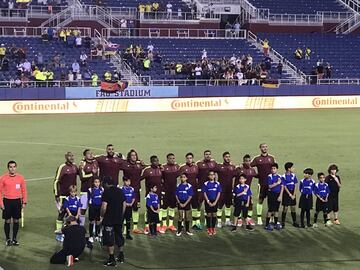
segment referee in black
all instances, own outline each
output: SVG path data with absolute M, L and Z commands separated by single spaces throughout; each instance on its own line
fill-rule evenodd
M 100 215 L 103 228 L 103 245 L 108 247 L 109 256 L 108 260 L 103 264 L 106 266 L 116 266 L 117 261 L 123 264 L 124 260 L 123 245 L 124 247 L 123 227 L 122 229 L 123 223 L 124 214 L 126 207 L 126 200 L 122 190 L 116 186 L 112 185 L 112 181 L 111 177 L 104 177 L 103 181 L 103 185 L 105 190 L 102 196 L 102 203 Z M 115 260 L 114 253 L 114 245 L 117 245 L 119 249 L 119 255 Z

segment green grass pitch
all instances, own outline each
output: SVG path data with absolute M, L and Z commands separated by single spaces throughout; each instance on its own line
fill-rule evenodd
M 29 203 L 25 213 L 25 228 L 21 229 L 19 235 L 20 247 L 5 247 L 2 226 L 0 232 L 0 266 L 7 270 L 62 269 L 66 266 L 49 266 L 50 255 L 61 246 L 55 242 L 53 231 L 55 226 L 56 210 L 52 191 L 54 174 L 66 151 L 74 151 L 78 163 L 85 146 L 90 147 L 97 154 L 101 154 L 107 143 L 113 143 L 118 151 L 125 153 L 133 147 L 146 162 L 151 154 L 157 154 L 164 163 L 166 152 L 176 153 L 178 163 L 183 163 L 185 152 L 194 151 L 196 161 L 202 157 L 202 151 L 208 148 L 212 150 L 214 159 L 221 161 L 222 151 L 230 150 L 234 162 L 238 164 L 244 154 L 249 153 L 253 156 L 258 153 L 258 143 L 267 142 L 270 148 L 270 153 L 275 155 L 281 167 L 287 161 L 294 161 L 298 178 L 302 177 L 303 168 L 310 166 L 317 172 L 326 170 L 330 162 L 339 164 L 343 185 L 340 195 L 340 218 L 342 225 L 336 227 L 312 229 L 294 229 L 289 226 L 281 232 L 267 232 L 258 227 L 251 234 L 239 229 L 237 233 L 230 233 L 227 228 L 220 230 L 217 236 L 209 238 L 204 232 L 197 233 L 192 237 L 177 237 L 170 233 L 153 240 L 143 235 L 135 236 L 133 242 L 127 242 L 125 247 L 126 263 L 117 267 L 123 269 L 286 269 L 293 266 L 297 269 L 360 269 L 359 204 L 359 188 L 360 110 L 292 110 L 288 111 L 240 111 L 218 112 L 176 113 L 92 114 L 82 115 L 4 116 L 0 116 L 0 168 L 5 172 L 8 159 L 15 159 L 19 165 L 19 171 L 29 179 L 38 179 L 28 182 Z M 91 255 L 87 250 L 74 269 L 101 269 L 107 254 L 96 244 Z M 253 191 L 257 194 L 255 181 Z

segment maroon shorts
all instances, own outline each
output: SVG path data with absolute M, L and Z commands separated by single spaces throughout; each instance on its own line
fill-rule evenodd
M 162 209 L 172 208 L 176 208 L 177 205 L 175 192 L 165 192 L 165 194 L 163 194 L 162 201 Z
M 199 208 L 200 204 L 199 201 L 199 197 L 200 193 L 196 192 L 194 192 L 194 195 L 191 200 L 190 203 L 192 207 L 192 209 L 196 209 Z
M 198 205 L 199 206 L 201 206 L 203 203 L 205 199 L 204 194 L 204 193 L 200 191 L 198 191 L 194 193 L 197 193 Z
M 218 207 L 221 208 L 225 205 L 225 207 L 229 208 L 230 207 L 232 206 L 233 198 L 233 194 L 228 192 L 226 193 L 221 192 L 218 204 Z
M 135 190 L 134 195 L 135 200 L 133 206 L 133 210 L 138 211 L 136 210 L 140 208 L 140 190 L 135 191 L 137 190 Z
M 259 184 L 259 199 L 265 199 L 268 195 L 268 189 L 269 189 L 268 185 L 263 185 Z

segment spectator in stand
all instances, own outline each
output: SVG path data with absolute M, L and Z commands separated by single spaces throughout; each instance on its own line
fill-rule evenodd
M 166 6 L 167 14 L 166 18 L 169 19 L 173 18 L 172 17 L 172 9 L 173 7 L 171 3 L 169 1 Z
M 52 41 L 55 33 L 55 29 L 51 27 L 50 27 L 47 29 L 48 41 Z
M 150 69 L 151 61 L 147 56 L 143 61 L 143 66 L 144 70 L 149 70 Z
M 266 71 L 270 71 L 271 69 L 272 63 L 272 59 L 268 56 L 267 55 L 264 59 L 264 63 L 265 69 Z
M 120 22 L 120 28 L 126 29 L 127 27 L 127 20 L 125 19 L 121 19 Z
M 111 72 L 107 71 L 106 71 L 103 76 L 104 80 L 107 82 L 111 82 L 112 78 L 112 76 Z
M 316 70 L 317 79 L 320 80 L 318 79 L 323 79 L 324 77 L 324 71 L 323 58 L 320 62 L 320 60 L 318 60 Z
M 197 79 L 201 79 L 202 77 L 202 68 L 200 64 L 199 64 L 195 67 L 194 72 L 195 70 L 195 78 Z
M 158 2 L 154 2 L 152 5 L 152 9 L 154 12 L 158 12 L 159 10 L 160 5 L 159 4 Z
M 276 68 L 277 69 L 277 73 L 280 79 L 282 78 L 283 66 L 282 62 L 279 60 L 278 64 Z
M 66 33 L 65 29 L 61 29 L 59 33 L 59 38 L 63 40 L 65 43 L 66 41 Z
M 91 80 L 91 73 L 89 69 L 86 69 L 83 74 L 83 79 L 87 81 Z
M 303 51 L 299 48 L 297 48 L 294 53 L 295 59 L 300 60 L 303 58 Z
M 75 60 L 74 61 L 72 64 L 72 71 L 74 76 L 74 78 L 79 71 L 80 73 L 80 67 L 79 63 Z
M 266 38 L 263 42 L 263 47 L 262 45 L 263 49 L 263 52 L 264 56 L 268 56 L 269 54 L 269 47 L 270 49 L 269 44 L 269 42 Z
M 40 68 L 42 68 L 44 64 L 44 58 L 41 52 L 39 52 L 35 57 L 35 65 L 39 67 Z
M 140 19 L 143 19 L 144 17 L 145 9 L 145 5 L 143 4 L 139 4 L 138 9 L 138 10 L 140 14 Z
M 233 27 L 234 31 L 235 37 L 239 37 L 240 35 L 240 27 L 241 27 L 239 22 L 237 21 L 236 21 Z
M 68 72 L 68 79 L 67 77 L 68 81 L 73 82 L 74 80 L 74 74 L 70 69 Z
M 80 71 L 78 71 L 76 75 L 76 81 L 81 81 L 82 79 L 82 75 Z
M 232 26 L 228 20 L 225 26 L 225 35 L 226 37 L 230 37 L 232 32 Z
M 91 82 L 92 86 L 92 87 L 96 87 L 98 86 L 98 82 L 99 78 L 97 74 L 95 73 L 93 73 L 91 77 L 92 84 Z
M 329 62 L 327 62 L 325 69 L 325 78 L 330 79 L 332 78 L 333 67 L 331 66 Z
M 147 13 L 151 13 L 152 11 L 152 7 L 151 3 L 148 2 L 145 6 L 145 12 Z
M 207 52 L 204 48 L 202 52 L 202 57 L 201 58 L 202 60 L 206 60 L 207 58 Z
M 6 56 L 4 57 L 0 60 L 1 62 L 1 71 L 8 71 L 9 69 L 9 62 L 10 62 L 8 58 Z
M 57 54 L 53 57 L 52 62 L 52 63 L 55 68 L 59 68 L 60 66 L 60 56 L 61 55 Z
M 26 58 L 25 60 L 21 65 L 22 69 L 22 73 L 26 74 L 28 74 L 26 75 L 31 74 L 31 64 Z
M 305 60 L 310 60 L 311 52 L 312 52 L 310 48 L 308 47 L 306 47 L 305 52 Z
M 1 44 L 0 49 L 0 60 L 5 57 L 7 49 L 5 45 L 6 44 Z
M 180 7 L 178 9 L 177 16 L 179 20 L 182 18 L 182 11 Z
M 20 81 L 21 79 L 22 87 L 28 87 L 29 79 L 25 74 L 21 74 Z
M 80 63 L 82 67 L 85 67 L 87 65 L 87 61 L 88 57 L 86 53 L 84 52 L 86 51 L 83 51 L 80 56 Z
M 154 51 L 154 47 L 151 41 L 150 41 L 147 47 L 148 52 L 153 52 Z
M 9 14 L 11 18 L 13 16 L 14 4 L 13 0 L 10 0 L 8 3 Z
M 82 38 L 78 35 L 77 37 L 76 35 L 75 42 L 77 48 L 81 48 L 82 46 Z
M 71 34 L 66 36 L 66 40 L 68 47 L 72 47 L 71 48 L 75 46 L 75 42 L 76 38 L 72 35 Z

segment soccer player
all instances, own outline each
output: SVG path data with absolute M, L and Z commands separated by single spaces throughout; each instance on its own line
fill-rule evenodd
M 127 240 L 131 240 L 133 239 L 130 233 L 132 214 L 133 205 L 135 202 L 135 191 L 133 187 L 131 187 L 131 180 L 125 177 L 123 179 L 124 184 L 121 188 L 125 196 L 126 200 L 126 209 L 124 214 L 124 218 L 126 222 L 126 238 Z
M 60 233 L 63 225 L 63 219 L 65 215 L 64 207 L 63 209 L 62 205 L 65 198 L 70 195 L 69 190 L 70 186 L 76 186 L 77 175 L 80 173 L 77 166 L 74 162 L 74 154 L 71 152 L 67 152 L 65 155 L 65 163 L 61 164 L 57 169 L 55 178 L 54 183 L 54 192 L 56 204 L 58 211 L 58 217 L 56 221 L 56 229 L 55 233 Z
M 111 184 L 115 186 L 116 188 L 119 184 L 119 172 L 121 168 L 123 165 L 124 161 L 121 157 L 121 154 L 116 155 L 114 147 L 111 143 L 106 146 L 106 155 L 97 156 L 96 159 L 98 163 L 100 172 L 99 171 L 100 177 L 101 181 L 102 180 L 106 177 L 111 177 Z
M 268 152 L 268 146 L 266 143 L 262 143 L 259 147 L 261 152 L 260 155 L 255 157 L 252 161 L 250 165 L 257 168 L 259 183 L 259 196 L 257 206 L 257 222 L 260 227 L 263 223 L 262 220 L 262 216 L 263 202 L 267 196 L 269 187 L 268 189 L 267 178 L 268 176 L 271 172 L 271 167 L 275 162 L 275 158 L 271 155 Z
M 156 186 L 156 194 L 158 195 L 159 201 L 160 202 L 161 202 L 162 190 L 162 174 L 161 167 L 159 164 L 159 160 L 157 156 L 154 155 L 150 157 L 150 161 L 151 165 L 145 168 L 142 173 L 141 179 L 145 179 L 146 195 L 150 192 L 151 187 Z M 148 234 L 149 232 L 149 228 L 147 219 L 145 217 L 145 223 L 144 234 Z M 160 225 L 157 226 L 157 230 L 161 233 L 165 233 L 165 232 L 161 230 Z
M 9 161 L 7 165 L 8 173 L 3 174 L 0 178 L 0 207 L 2 210 L 2 217 L 4 220 L 4 230 L 6 238 L 6 246 L 18 246 L 17 235 L 19 228 L 19 222 L 21 215 L 22 208 L 25 208 L 27 201 L 27 196 L 26 183 L 24 177 L 16 172 L 17 168 L 17 163 L 14 161 Z M 10 237 L 10 228 L 11 220 L 13 224 L 12 229 L 13 236 L 11 241 Z
M 221 195 L 219 201 L 217 213 L 217 227 L 222 228 L 222 220 L 223 208 L 225 204 L 225 226 L 231 226 L 232 224 L 230 220 L 231 212 L 231 208 L 233 196 L 233 190 L 235 181 L 236 173 L 236 166 L 231 163 L 231 157 L 229 152 L 224 152 L 222 156 L 223 156 L 223 163 L 217 165 L 215 170 L 218 176 L 218 180 L 221 186 L 222 190 Z
M 146 197 L 147 215 L 147 220 L 149 224 L 150 230 L 150 235 L 152 236 L 156 236 L 157 234 L 157 224 L 161 221 L 159 220 L 160 204 L 159 197 L 157 194 L 157 187 L 154 183 L 149 186 L 149 192 Z
M 207 231 L 208 235 L 215 235 L 216 233 L 216 228 L 215 230 L 216 222 L 216 215 L 218 207 L 218 202 L 222 191 L 221 186 L 219 182 L 215 181 L 215 171 L 211 170 L 208 173 L 208 181 L 205 182 L 202 187 L 202 191 L 204 194 L 205 203 L 206 219 L 207 226 L 208 230 Z
M 269 174 L 267 182 L 269 190 L 268 195 L 268 210 L 266 220 L 266 224 L 265 229 L 269 231 L 270 231 L 274 230 L 270 223 L 270 220 L 273 215 L 274 219 L 275 229 L 280 230 L 282 229 L 281 225 L 278 221 L 278 217 L 280 204 L 282 200 L 284 187 L 282 178 L 277 172 L 278 168 L 278 164 L 274 163 L 271 167 L 271 174 Z
M 89 232 L 90 236 L 89 240 L 92 244 L 94 241 L 94 235 L 96 240 L 99 240 L 100 234 L 100 212 L 102 201 L 102 197 L 104 190 L 102 186 L 101 188 L 101 184 L 100 179 L 96 178 L 95 178 L 93 182 L 93 186 L 88 189 L 88 193 L 89 215 Z
M 201 230 L 200 215 L 201 213 L 197 209 L 199 205 L 197 187 L 198 189 L 198 167 L 195 163 L 194 161 L 194 157 L 193 153 L 190 152 L 185 155 L 186 161 L 186 163 L 180 166 L 180 173 L 186 173 L 188 179 L 187 182 L 192 186 L 194 190 L 194 194 L 191 199 L 192 215 L 193 229 L 197 230 Z
M 333 164 L 329 166 L 328 170 L 328 174 L 329 174 L 326 178 L 325 182 L 328 183 L 330 191 L 329 198 L 329 212 L 333 212 L 334 222 L 335 225 L 340 225 L 340 222 L 338 218 L 339 213 L 339 193 L 341 186 L 341 181 L 339 176 L 337 175 L 338 171 L 338 166 L 335 164 Z
M 283 181 L 284 189 L 282 202 L 283 208 L 282 215 L 282 219 L 281 223 L 283 228 L 285 227 L 285 223 L 287 211 L 290 205 L 291 215 L 294 227 L 299 227 L 298 223 L 296 221 L 296 196 L 295 189 L 296 185 L 298 182 L 297 178 L 294 172 L 294 165 L 292 162 L 288 162 L 284 164 L 285 170 L 285 174 L 281 177 L 283 177 Z
M 128 179 L 131 179 L 131 185 L 134 189 L 134 193 L 135 201 L 133 204 L 133 233 L 137 234 L 144 233 L 138 228 L 139 216 L 140 201 L 141 183 L 141 178 L 142 172 L 146 167 L 143 161 L 138 158 L 137 152 L 132 148 L 127 154 L 127 159 L 123 164 L 121 168 L 123 171 L 123 176 Z
M 208 172 L 211 170 L 215 170 L 215 169 L 217 165 L 216 161 L 212 158 L 211 154 L 212 154 L 210 150 L 205 150 L 203 154 L 203 160 L 198 161 L 196 164 L 198 167 L 198 178 L 197 193 L 198 205 L 197 209 L 193 208 L 193 209 L 196 213 L 197 220 L 199 220 L 195 228 L 193 229 L 202 229 L 203 225 L 202 227 L 200 220 L 201 212 L 201 208 L 204 201 L 204 196 L 202 190 L 201 190 L 203 185 L 208 179 Z
M 300 216 L 301 228 L 305 228 L 304 221 L 304 216 L 306 213 L 307 224 L 307 228 L 311 227 L 310 220 L 310 210 L 312 209 L 313 205 L 313 200 L 312 196 L 314 188 L 315 182 L 312 178 L 313 173 L 314 173 L 313 169 L 309 168 L 307 168 L 302 172 L 304 173 L 304 177 L 300 182 L 299 189 L 301 194 L 299 203 L 299 207 L 301 210 Z
M 173 225 L 175 213 L 176 201 L 175 195 L 176 191 L 177 183 L 177 177 L 179 176 L 180 166 L 176 162 L 175 156 L 173 153 L 169 153 L 166 157 L 168 162 L 162 166 L 163 188 L 163 202 L 161 211 L 162 223 L 162 231 L 166 231 L 168 229 L 171 231 L 176 231 L 175 225 Z M 169 221 L 168 228 L 166 222 L 168 217 Z
M 178 227 L 176 235 L 181 236 L 183 225 L 182 225 L 184 221 L 185 225 L 185 229 L 187 234 L 191 236 L 194 234 L 190 231 L 191 209 L 191 201 L 192 197 L 194 194 L 193 188 L 191 184 L 187 183 L 187 174 L 183 172 L 180 176 L 181 183 L 177 186 L 176 191 L 176 199 L 178 207 Z
M 86 211 L 88 207 L 88 196 L 87 198 L 89 188 L 92 186 L 94 179 L 97 179 L 99 176 L 99 169 L 97 161 L 94 158 L 92 153 L 90 149 L 85 149 L 83 152 L 83 158 L 81 162 L 80 163 L 79 167 L 81 186 L 80 194 L 81 204 L 82 204 L 81 213 L 79 218 L 80 222 L 80 225 L 84 226 L 85 224 L 85 217 Z
M 69 187 L 69 193 L 70 195 L 65 198 L 63 205 L 64 210 L 65 210 L 67 216 L 72 216 L 76 217 L 77 221 L 79 219 L 81 207 L 82 206 L 81 203 L 80 199 L 77 195 L 77 187 L 73 185 Z
M 258 177 L 258 175 L 256 171 L 253 167 L 250 166 L 251 162 L 251 155 L 247 154 L 243 156 L 243 163 L 238 166 L 236 170 L 237 170 L 237 175 L 235 181 L 235 185 L 239 183 L 239 177 L 242 173 L 246 176 L 246 180 L 245 184 L 247 184 L 250 188 L 251 189 L 252 180 L 254 177 Z M 252 226 L 256 225 L 252 218 L 253 212 L 253 204 L 252 195 L 250 198 L 250 202 L 248 210 L 248 223 Z M 242 227 L 242 219 L 238 219 L 238 226 Z
M 240 183 L 235 186 L 233 191 L 234 199 L 234 222 L 231 231 L 236 231 L 237 226 L 239 217 L 240 217 L 241 212 L 244 219 L 244 221 L 246 225 L 246 230 L 250 230 L 250 231 L 254 230 L 253 226 L 249 224 L 249 219 L 247 214 L 250 203 L 250 201 L 252 193 L 249 185 L 246 184 L 246 175 L 242 174 L 239 177 L 239 179 Z
M 332 224 L 329 218 L 328 219 L 329 208 L 328 199 L 330 191 L 329 186 L 325 181 L 325 174 L 321 172 L 317 174 L 319 182 L 315 184 L 314 189 L 314 193 L 316 197 L 316 210 L 314 216 L 314 222 L 313 227 L 316 228 L 318 227 L 317 222 L 319 212 L 323 212 L 324 224 L 325 226 L 329 226 Z

